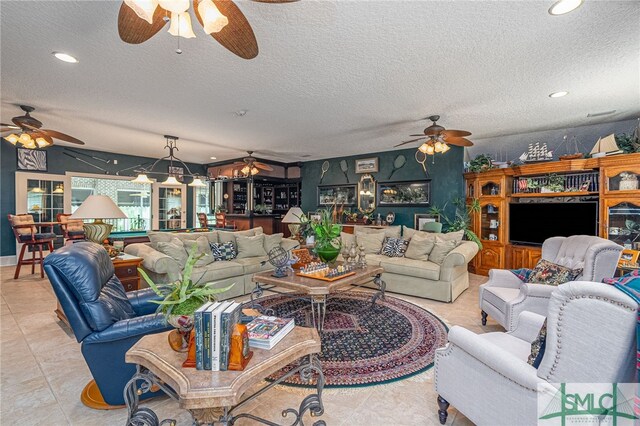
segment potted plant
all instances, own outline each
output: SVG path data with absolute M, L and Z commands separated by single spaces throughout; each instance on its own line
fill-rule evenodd
M 197 247 L 195 243 L 191 249 L 180 279 L 168 285 L 158 286 L 147 274 L 144 270 L 137 268 L 141 275 L 155 293 L 164 299 L 152 302 L 159 305 L 157 311 L 163 314 L 167 323 L 176 328 L 179 334 L 179 341 L 174 334 L 169 336 L 169 342 L 173 349 L 182 352 L 186 351 L 188 347 L 189 335 L 194 325 L 193 320 L 194 311 L 207 302 L 218 300 L 216 295 L 227 291 L 232 288 L 234 284 L 224 288 L 213 288 L 215 282 L 202 283 L 198 282 L 193 282 L 191 278 L 194 266 L 205 254 L 196 255 Z
M 445 213 L 446 204 L 441 208 L 433 206 L 429 209 L 429 213 L 435 215 L 439 215 L 445 227 L 445 232 L 454 232 L 462 230 L 466 239 L 475 243 L 481 250 L 483 247 L 479 237 L 471 230 L 471 214 L 480 212 L 481 210 L 479 199 L 475 198 L 467 205 L 462 198 L 453 199 L 453 204 L 456 206 L 453 218 L 448 217 Z
M 309 222 L 315 238 L 315 246 L 314 250 L 320 259 L 325 262 L 333 262 L 340 252 L 341 246 L 340 234 L 342 230 L 342 226 L 334 222 L 332 212 L 328 209 L 323 209 L 319 211 L 320 217 L 320 221 L 313 221 Z

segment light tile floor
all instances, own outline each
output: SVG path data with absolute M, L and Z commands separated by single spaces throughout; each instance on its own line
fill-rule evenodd
M 126 410 L 100 411 L 87 408 L 80 402 L 79 393 L 91 377 L 80 351 L 80 347 L 69 328 L 58 320 L 53 311 L 57 300 L 47 279 L 25 273 L 17 281 L 13 279 L 14 267 L 1 267 L 0 273 L 0 425 L 66 425 L 102 425 L 125 424 Z M 412 378 L 386 385 L 344 390 L 327 389 L 324 394 L 325 414 L 321 417 L 330 425 L 438 425 L 437 406 L 431 371 Z M 478 305 L 478 286 L 487 278 L 472 275 L 470 287 L 452 304 L 405 296 L 395 295 L 435 313 L 450 326 L 460 325 L 478 333 L 501 330 L 500 326 L 490 321 L 486 327 L 481 326 Z M 283 423 L 290 423 L 281 419 L 280 412 L 284 407 L 297 407 L 302 397 L 300 390 L 282 387 L 267 393 L 255 401 L 249 408 L 252 413 Z M 180 426 L 191 424 L 190 415 L 168 398 L 158 398 L 148 403 L 161 418 L 175 418 Z M 447 424 L 463 425 L 472 423 L 451 406 Z M 312 425 L 313 419 L 307 418 L 304 423 Z

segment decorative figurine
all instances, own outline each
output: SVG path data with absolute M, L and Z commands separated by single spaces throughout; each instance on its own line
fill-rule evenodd
M 365 250 L 364 246 L 361 245 L 358 247 L 359 251 L 358 258 L 359 256 L 358 265 L 359 267 L 363 269 L 367 267 L 366 257 Z
M 356 259 L 356 258 L 358 254 L 355 242 L 352 244 L 349 252 L 350 262 L 351 265 L 355 266 L 357 262 Z
M 343 245 L 342 249 L 342 253 L 343 260 L 345 264 L 349 264 L 349 260 L 350 256 L 349 249 L 346 245 Z

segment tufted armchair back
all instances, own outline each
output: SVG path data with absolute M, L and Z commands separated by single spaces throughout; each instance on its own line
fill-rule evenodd
M 553 237 L 546 240 L 542 247 L 542 258 L 557 264 L 573 269 L 582 268 L 584 273 L 576 279 L 581 280 L 599 282 L 604 278 L 613 276 L 623 247 L 611 241 L 595 236 L 577 235 L 568 237 Z
M 552 383 L 570 382 L 581 383 L 620 383 L 633 382 L 635 370 L 636 330 L 638 304 L 627 295 L 611 286 L 599 283 L 580 281 L 574 281 L 560 286 L 551 296 L 547 320 L 547 336 L 545 353 L 537 372 L 538 377 Z
M 101 245 L 90 242 L 80 242 L 69 246 L 62 247 L 45 258 L 44 267 L 64 312 L 68 319 L 76 337 L 79 342 L 91 333 L 104 330 L 118 321 L 135 317 L 136 315 L 119 280 L 115 275 L 114 267 L 106 251 Z

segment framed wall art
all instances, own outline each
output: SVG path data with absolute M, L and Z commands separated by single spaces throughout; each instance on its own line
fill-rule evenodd
M 17 148 L 17 170 L 22 171 L 37 171 L 46 172 L 48 171 L 47 154 L 47 150 L 42 150 L 22 148 Z
M 330 206 L 334 204 L 348 206 L 355 206 L 357 201 L 356 192 L 357 184 L 349 184 L 347 185 L 325 185 L 317 187 L 318 201 L 318 206 Z
M 379 182 L 377 186 L 378 190 L 377 203 L 378 207 L 389 206 L 428 206 L 430 203 L 430 180 L 425 180 L 421 181 L 409 181 L 387 182 Z
M 372 158 L 355 159 L 355 172 L 360 174 L 363 173 L 375 173 L 379 171 L 378 157 L 370 157 Z
M 427 214 L 414 214 L 414 229 L 418 230 L 422 229 L 425 223 L 436 222 L 440 222 L 440 217 L 439 215 Z

